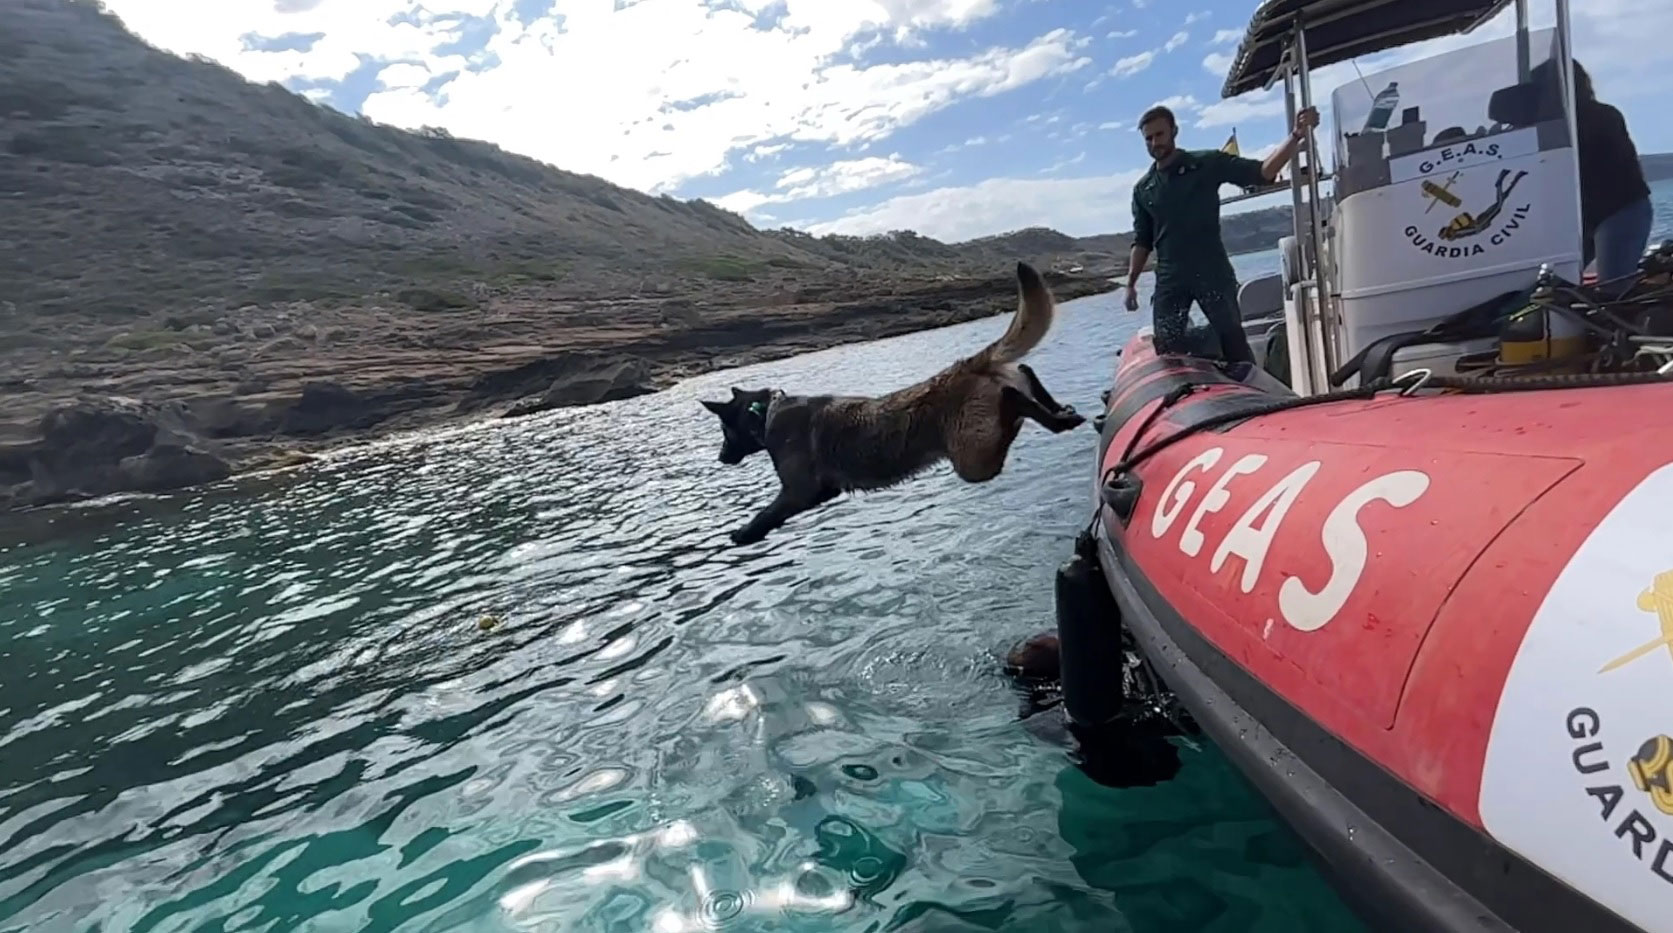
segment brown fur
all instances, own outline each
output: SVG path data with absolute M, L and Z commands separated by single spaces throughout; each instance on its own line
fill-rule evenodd
M 1056 432 L 1071 430 L 1085 419 L 1053 399 L 1030 368 L 1017 362 L 1043 339 L 1053 322 L 1054 299 L 1039 273 L 1025 263 L 1018 263 L 1019 309 L 1004 334 L 989 346 L 924 381 L 881 397 L 789 396 L 775 390 L 733 390 L 730 401 L 702 403 L 721 420 L 724 438 L 719 460 L 732 465 L 763 449 L 771 456 L 782 487 L 774 501 L 731 537 L 737 544 L 756 542 L 791 517 L 828 502 L 843 492 L 883 488 L 904 481 L 946 459 L 965 482 L 986 482 L 999 474 L 1026 417 Z

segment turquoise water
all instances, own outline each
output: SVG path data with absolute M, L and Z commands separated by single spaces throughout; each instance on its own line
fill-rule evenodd
M 1089 513 L 1093 434 L 1026 429 L 1003 476 L 985 487 L 961 484 L 944 468 L 896 490 L 840 500 L 751 548 L 732 549 L 723 537 L 775 491 L 765 460 L 727 469 L 715 460 L 720 437 L 696 400 L 736 384 L 871 392 L 919 378 L 998 335 L 1003 318 L 706 377 L 659 395 L 362 449 L 301 473 L 0 523 L 0 931 L 606 931 L 757 930 L 1344 931 L 1358 928 L 1291 836 L 1213 748 L 1183 745 L 1180 774 L 1159 786 L 1114 791 L 1087 780 L 1061 746 L 1018 723 L 1019 696 L 995 668 L 998 651 L 1051 623 L 1052 573 Z M 1119 311 L 1113 294 L 1070 304 L 1033 363 L 1057 396 L 1093 411 L 1123 339 L 1141 318 Z M 485 634 L 476 621 L 491 612 L 504 624 Z
M 1029 427 L 1003 476 L 985 487 L 958 483 L 945 468 L 897 490 L 840 500 L 750 549 L 724 548 L 724 535 L 774 491 L 765 461 L 727 470 L 713 459 L 720 440 L 695 400 L 738 384 L 866 393 L 917 379 L 995 336 L 998 319 L 705 377 L 658 396 L 365 448 L 299 474 L 0 522 L 0 931 L 856 930 L 1341 931 L 1358 928 L 1286 831 L 1213 748 L 1183 742 L 1180 774 L 1161 786 L 1116 790 L 1096 785 L 1070 764 L 1064 748 L 1017 722 L 1018 696 L 996 670 L 996 652 L 1051 623 L 1051 575 L 1090 506 L 1091 430 L 1055 437 Z M 1033 363 L 1058 396 L 1090 412 L 1136 316 L 1120 312 L 1113 294 L 1070 304 Z M 1673 235 L 1673 182 L 1656 184 L 1657 239 Z M 1271 252 L 1237 258 L 1244 277 L 1273 268 Z M 484 613 L 504 619 L 492 633 L 476 628 Z
M 1651 183 L 1651 198 L 1655 213 L 1655 219 L 1650 240 L 1651 245 L 1655 245 L 1667 239 L 1673 239 L 1673 178 Z

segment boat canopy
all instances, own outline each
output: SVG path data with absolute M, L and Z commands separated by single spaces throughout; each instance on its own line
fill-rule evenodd
M 1222 89 L 1222 97 L 1229 98 L 1268 86 L 1275 77 L 1281 76 L 1288 39 L 1298 21 L 1305 29 L 1307 67 L 1314 69 L 1345 60 L 1438 37 L 1468 32 L 1506 7 L 1511 0 L 1263 0 L 1253 16 Z

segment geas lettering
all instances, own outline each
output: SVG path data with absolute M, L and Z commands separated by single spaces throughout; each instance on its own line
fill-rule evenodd
M 1399 470 L 1381 474 L 1355 488 L 1332 507 L 1319 527 L 1320 542 L 1331 567 L 1329 577 L 1316 592 L 1294 575 L 1286 575 L 1278 590 L 1278 610 L 1285 623 L 1300 631 L 1316 631 L 1330 622 L 1345 604 L 1364 572 L 1369 552 L 1367 538 L 1358 520 L 1360 510 L 1374 501 L 1402 508 L 1422 497 L 1431 482 L 1427 474 L 1414 470 Z M 1309 460 L 1278 479 L 1247 507 L 1215 547 L 1209 559 L 1209 571 L 1218 572 L 1232 556 L 1244 562 L 1238 586 L 1247 595 L 1259 579 L 1272 544 L 1295 502 L 1321 469 L 1322 461 Z M 1269 460 L 1264 454 L 1245 454 L 1226 467 L 1197 502 L 1179 534 L 1177 546 L 1186 557 L 1199 558 L 1208 542 L 1200 527 L 1205 516 L 1222 511 L 1231 501 L 1230 485 L 1240 477 L 1257 473 Z M 1152 514 L 1150 531 L 1158 540 L 1170 531 L 1197 493 L 1197 480 L 1190 478 L 1214 468 L 1226 453 L 1220 446 L 1205 449 L 1181 467 L 1163 489 Z

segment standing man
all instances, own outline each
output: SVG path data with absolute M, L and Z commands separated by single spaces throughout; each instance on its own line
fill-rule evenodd
M 1213 150 L 1186 151 L 1176 147 L 1177 121 L 1170 109 L 1157 105 L 1143 114 L 1139 127 L 1154 165 L 1134 188 L 1132 205 L 1134 240 L 1131 250 L 1126 299 L 1127 311 L 1138 310 L 1136 283 L 1154 251 L 1158 258 L 1152 303 L 1155 350 L 1158 354 L 1183 352 L 1190 305 L 1195 300 L 1217 333 L 1224 357 L 1230 362 L 1255 362 L 1244 331 L 1236 297 L 1238 282 L 1221 238 L 1218 189 L 1226 184 L 1244 187 L 1271 185 L 1292 158 L 1308 130 L 1319 122 L 1316 108 L 1302 110 L 1286 143 L 1262 162 Z

